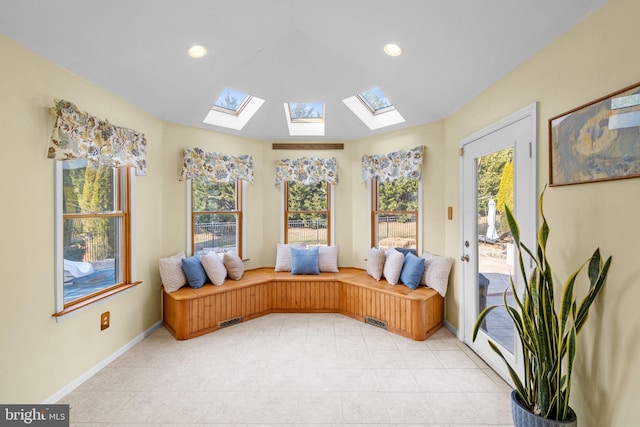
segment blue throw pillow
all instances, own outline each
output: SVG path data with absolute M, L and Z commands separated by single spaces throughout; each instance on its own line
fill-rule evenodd
M 202 287 L 207 280 L 207 277 L 199 255 L 195 255 L 190 257 L 182 259 L 182 267 L 188 282 L 191 288 L 198 288 Z
M 425 259 L 421 257 L 418 257 L 412 253 L 407 253 L 404 260 L 400 278 L 400 282 L 404 284 L 411 289 L 416 290 L 420 283 L 425 267 Z
M 414 254 L 412 255 L 417 255 L 417 252 L 415 248 L 399 248 L 395 247 L 394 249 L 400 252 L 405 256 L 409 253 Z
M 320 274 L 318 261 L 319 257 L 319 247 L 301 248 L 291 247 L 292 265 L 291 275 L 316 275 Z

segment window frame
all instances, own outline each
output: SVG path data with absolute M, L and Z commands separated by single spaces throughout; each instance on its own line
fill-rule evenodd
M 224 88 L 214 103 L 211 109 L 222 113 L 234 116 L 238 116 L 242 113 L 244 109 L 252 100 L 253 96 L 246 94 L 245 93 L 228 88 Z M 238 107 L 238 108 L 234 110 L 232 109 L 217 105 L 218 100 L 228 91 L 233 92 L 244 95 L 245 97 Z
M 244 217 L 245 193 L 246 195 L 245 181 L 241 180 L 235 181 L 236 193 L 236 197 L 235 210 L 231 211 L 201 211 L 195 212 L 193 209 L 193 178 L 187 180 L 187 223 L 188 247 L 191 255 L 195 254 L 195 217 L 198 215 L 229 214 L 233 214 L 237 216 L 236 224 L 237 230 L 236 236 L 237 246 L 237 254 L 243 259 L 245 245 L 244 230 L 245 221 Z
M 417 195 L 417 211 L 411 211 L 407 210 L 399 211 L 379 210 L 379 179 L 374 178 L 369 181 L 370 192 L 369 190 L 370 204 L 370 237 L 371 247 L 379 248 L 378 233 L 378 224 L 375 217 L 381 213 L 402 214 L 416 214 L 416 226 L 415 230 L 416 242 L 416 253 L 421 253 L 422 239 L 420 238 L 422 231 L 422 213 L 423 209 L 422 196 L 422 179 L 417 180 L 418 182 Z
M 285 181 L 282 185 L 282 204 L 283 210 L 282 233 L 282 240 L 284 244 L 288 244 L 288 229 L 289 231 L 288 223 L 289 213 L 318 213 L 327 215 L 327 241 L 326 246 L 331 246 L 334 239 L 333 231 L 334 229 L 334 217 L 332 213 L 334 209 L 333 200 L 333 188 L 334 186 L 325 181 L 321 182 L 326 186 L 327 202 L 327 210 L 316 210 L 304 211 L 296 210 L 290 211 L 288 202 L 289 194 L 289 182 Z
M 355 95 L 357 99 L 361 102 L 370 113 L 374 116 L 390 112 L 395 110 L 395 106 L 389 102 L 389 105 L 377 109 L 372 106 L 366 98 L 364 94 L 375 90 L 376 89 L 384 96 L 384 93 L 378 88 L 373 88 L 367 91 L 361 92 Z M 388 101 L 388 98 L 385 97 Z
M 132 279 L 135 275 L 134 264 L 134 247 L 131 237 L 133 233 L 133 203 L 134 187 L 133 168 L 126 167 L 114 168 L 114 175 L 115 179 L 114 190 L 118 195 L 113 197 L 116 204 L 114 212 L 89 214 L 69 214 L 64 212 L 63 199 L 64 184 L 63 175 L 63 161 L 56 161 L 54 170 L 55 202 L 55 306 L 55 312 L 52 316 L 58 319 L 131 288 L 141 283 Z M 120 246 L 119 257 L 116 261 L 121 270 L 121 280 L 109 287 L 65 303 L 64 296 L 64 225 L 65 219 L 88 218 L 107 218 L 116 217 L 121 218 L 118 229 Z
M 307 102 L 309 103 L 301 102 L 288 102 L 287 105 L 289 113 L 288 117 L 289 117 L 291 123 L 324 123 L 325 119 L 325 103 L 319 101 L 317 102 Z M 293 113 L 292 106 L 300 104 L 307 104 L 311 105 L 320 104 L 321 106 L 321 117 L 293 117 Z

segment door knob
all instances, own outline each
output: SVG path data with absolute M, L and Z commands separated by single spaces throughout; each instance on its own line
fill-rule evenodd
M 465 255 L 460 257 L 461 261 L 464 261 L 469 262 L 469 259 L 470 261 L 469 255 Z

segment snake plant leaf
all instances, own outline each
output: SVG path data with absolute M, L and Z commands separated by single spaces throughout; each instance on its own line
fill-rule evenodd
M 545 255 L 542 259 L 546 260 L 546 248 L 548 239 L 550 232 L 550 228 L 547 221 L 546 216 L 544 212 L 544 194 L 546 190 L 546 186 L 540 195 L 538 204 L 539 208 L 539 213 L 542 223 L 539 228 L 538 235 L 538 240 L 537 244 L 542 248 Z
M 595 299 L 605 283 L 612 260 L 610 255 L 602 267 L 595 281 L 591 283 L 590 289 L 587 295 L 581 303 L 575 320 L 577 333 L 579 333 L 587 319 L 589 310 Z
M 600 271 L 601 263 L 601 257 L 599 248 L 596 249 L 590 260 L 589 265 L 588 272 L 591 285 L 596 281 Z
M 520 314 L 516 309 L 510 306 L 506 306 L 507 311 L 513 322 L 516 330 L 521 337 L 527 334 L 524 323 Z M 527 340 L 520 340 L 525 350 L 530 351 L 534 350 L 531 343 Z
M 472 339 L 474 342 L 480 329 L 481 325 L 488 314 L 495 309 L 499 307 L 498 305 L 493 305 L 485 308 L 478 316 L 474 325 L 473 333 L 472 335 Z
M 570 414 L 569 399 L 571 384 L 567 379 L 571 378 L 576 355 L 576 338 L 577 332 L 574 324 L 569 331 L 568 342 L 567 367 L 567 376 L 566 387 L 564 391 L 564 396 L 562 410 L 562 419 L 568 419 Z
M 560 331 L 564 331 L 568 320 L 573 317 L 573 313 L 572 308 L 574 300 L 573 293 L 574 286 L 578 275 L 582 269 L 581 267 L 573 273 L 569 278 L 564 286 L 564 290 L 561 301 L 560 320 Z
M 501 351 L 493 341 L 489 340 L 488 343 L 490 347 L 503 361 L 505 363 L 516 390 L 520 397 L 523 402 L 528 402 L 527 398 L 527 394 L 517 373 L 506 359 Z
M 519 245 L 520 239 L 519 226 L 509 206 L 505 206 L 505 212 L 509 229 L 511 231 L 513 238 L 517 245 Z
M 543 210 L 543 191 L 540 197 L 540 215 L 542 223 L 538 230 L 535 252 L 522 242 L 517 221 L 509 208 L 505 208 L 507 221 L 516 247 L 519 272 L 524 281 L 523 293 L 519 296 L 513 276 L 503 295 L 502 303 L 512 321 L 522 347 L 522 359 L 523 375 L 519 376 L 495 342 L 489 339 L 489 346 L 505 363 L 521 403 L 536 415 L 556 420 L 567 420 L 571 415 L 569 404 L 572 377 L 576 355 L 577 336 L 587 320 L 590 308 L 606 282 L 612 260 L 611 255 L 603 262 L 599 249 L 565 281 L 561 290 L 561 299 L 557 305 L 555 294 L 554 275 L 547 254 L 546 246 L 550 233 L 550 228 Z M 578 303 L 575 295 L 578 290 L 578 277 L 588 264 L 589 287 L 585 297 Z M 481 312 L 474 327 L 473 340 L 477 337 L 481 325 L 489 313 L 498 306 L 490 306 Z M 528 276 L 524 256 L 530 257 L 533 265 Z M 507 293 L 510 289 L 513 294 L 513 305 L 509 304 Z

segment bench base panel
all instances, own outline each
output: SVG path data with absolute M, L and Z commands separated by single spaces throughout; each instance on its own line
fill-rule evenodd
M 425 287 L 412 292 L 406 288 L 396 288 L 387 284 L 370 280 L 364 271 L 350 269 L 344 273 L 336 273 L 318 278 L 314 276 L 268 275 L 264 269 L 256 273 L 252 270 L 245 273 L 246 279 L 215 287 L 211 285 L 195 290 L 183 288 L 175 293 L 162 292 L 163 312 L 163 324 L 176 339 L 183 340 L 203 335 L 220 329 L 220 323 L 238 318 L 243 322 L 271 313 L 339 313 L 363 322 L 369 317 L 386 323 L 386 330 L 421 342 L 434 333 L 444 324 L 444 299 L 436 292 Z

